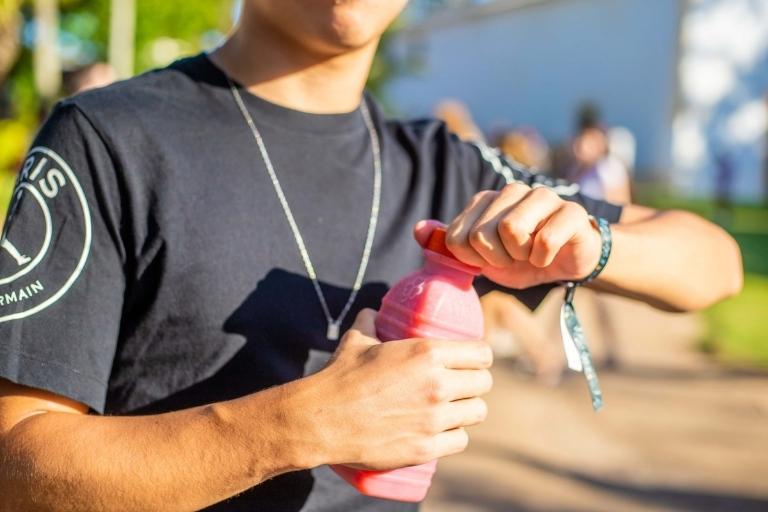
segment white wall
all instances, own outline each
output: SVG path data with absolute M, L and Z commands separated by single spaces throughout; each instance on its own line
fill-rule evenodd
M 680 65 L 680 103 L 673 130 L 675 171 L 673 178 L 678 189 L 700 195 L 710 193 L 714 187 L 717 157 L 726 157 L 733 169 L 732 195 L 741 199 L 759 200 L 765 188 L 763 172 L 768 125 L 768 0 L 695 0 L 690 2 L 682 27 L 682 51 Z
M 396 108 L 407 115 L 426 115 L 440 98 L 451 97 L 465 101 L 482 128 L 525 124 L 535 126 L 548 140 L 564 140 L 572 134 L 575 110 L 585 101 L 592 101 L 600 107 L 606 124 L 627 126 L 635 135 L 638 143 L 637 164 L 639 169 L 667 169 L 671 163 L 671 127 L 675 86 L 675 68 L 679 11 L 678 0 L 498 0 L 462 12 L 459 20 L 446 13 L 442 20 L 400 35 L 395 48 L 402 59 L 416 58 L 422 61 L 419 73 L 392 81 L 387 97 Z

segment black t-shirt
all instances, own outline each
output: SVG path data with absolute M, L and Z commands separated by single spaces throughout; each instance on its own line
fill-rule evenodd
M 48 390 L 87 404 L 96 413 L 129 415 L 164 412 L 237 397 L 299 378 L 336 348 L 326 337 L 325 318 L 252 135 L 234 101 L 222 72 L 203 54 L 104 89 L 85 93 L 60 103 L 38 135 L 21 172 L 0 247 L 0 376 L 21 384 Z M 278 106 L 243 91 L 244 101 L 258 125 L 303 236 L 332 314 L 337 316 L 347 300 L 362 253 L 370 211 L 373 174 L 370 140 L 360 111 L 328 115 L 308 114 Z M 617 222 L 621 208 L 581 196 L 575 186 L 548 181 L 509 164 L 488 148 L 460 142 L 439 121 L 386 121 L 374 100 L 365 96 L 381 141 L 383 172 L 381 211 L 365 282 L 341 329 L 343 333 L 362 307 L 377 308 L 388 287 L 421 264 L 421 251 L 411 237 L 411 226 L 420 219 L 451 220 L 477 191 L 499 188 L 512 179 L 554 187 L 595 214 Z M 363 498 L 326 468 L 281 475 L 213 508 L 218 510 L 301 511 L 380 511 L 415 510 L 414 505 Z M 547 287 L 516 292 L 527 304 L 536 305 Z

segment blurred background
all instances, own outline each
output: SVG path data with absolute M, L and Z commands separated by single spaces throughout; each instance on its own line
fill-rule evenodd
M 576 301 L 600 369 L 607 408 L 594 415 L 582 377 L 565 371 L 557 321 L 561 292 L 553 292 L 533 314 L 509 296 L 492 295 L 484 298 L 489 338 L 498 356 L 488 422 L 475 429 L 469 451 L 443 461 L 424 511 L 663 510 L 768 511 L 768 0 L 415 0 L 385 36 L 368 85 L 393 115 L 441 117 L 459 137 L 488 142 L 509 157 L 542 173 L 579 182 L 588 193 L 621 203 L 631 200 L 656 207 L 689 209 L 720 223 L 738 239 L 744 255 L 746 275 L 744 293 L 702 313 L 678 315 L 660 313 L 627 300 L 580 291 Z M 40 123 L 57 99 L 150 69 L 217 45 L 236 20 L 237 0 L 0 0 L 0 209 L 4 212 L 21 161 Z

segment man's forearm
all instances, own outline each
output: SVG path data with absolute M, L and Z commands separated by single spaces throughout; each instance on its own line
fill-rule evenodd
M 296 435 L 287 396 L 299 381 L 235 400 L 153 416 L 129 417 L 106 417 L 49 412 L 32 416 L 20 422 L 2 437 L 0 447 L 0 510 L 196 510 L 225 499 L 278 474 L 312 466 L 315 447 L 300 434 Z
M 721 228 L 693 214 L 682 211 L 667 211 L 659 212 L 632 205 L 620 224 L 612 226 L 614 244 L 609 263 L 593 286 L 598 289 L 642 300 L 662 309 L 673 311 L 685 311 L 701 309 L 738 292 L 742 285 L 742 267 L 740 251 L 735 241 Z

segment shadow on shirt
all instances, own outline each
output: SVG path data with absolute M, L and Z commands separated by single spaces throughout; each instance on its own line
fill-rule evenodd
M 233 354 L 217 355 L 224 363 L 194 384 L 137 410 L 132 414 L 149 414 L 182 409 L 235 398 L 300 378 L 304 375 L 311 352 L 333 352 L 339 342 L 326 339 L 326 320 L 311 282 L 308 277 L 273 268 L 246 299 L 223 323 L 223 332 L 243 338 L 242 344 L 231 344 Z M 303 510 L 382 510 L 380 501 L 363 497 L 346 484 L 334 485 L 333 492 L 328 492 L 329 481 L 316 486 L 315 477 L 323 474 L 322 480 L 339 478 L 314 471 L 300 471 L 279 476 L 248 490 L 236 497 L 205 510 L 257 510 L 289 512 Z M 369 283 L 362 287 L 353 306 L 342 323 L 342 333 L 350 327 L 358 311 L 365 307 L 377 309 L 388 288 L 384 283 Z M 320 284 L 333 316 L 341 311 L 349 296 L 350 289 Z

